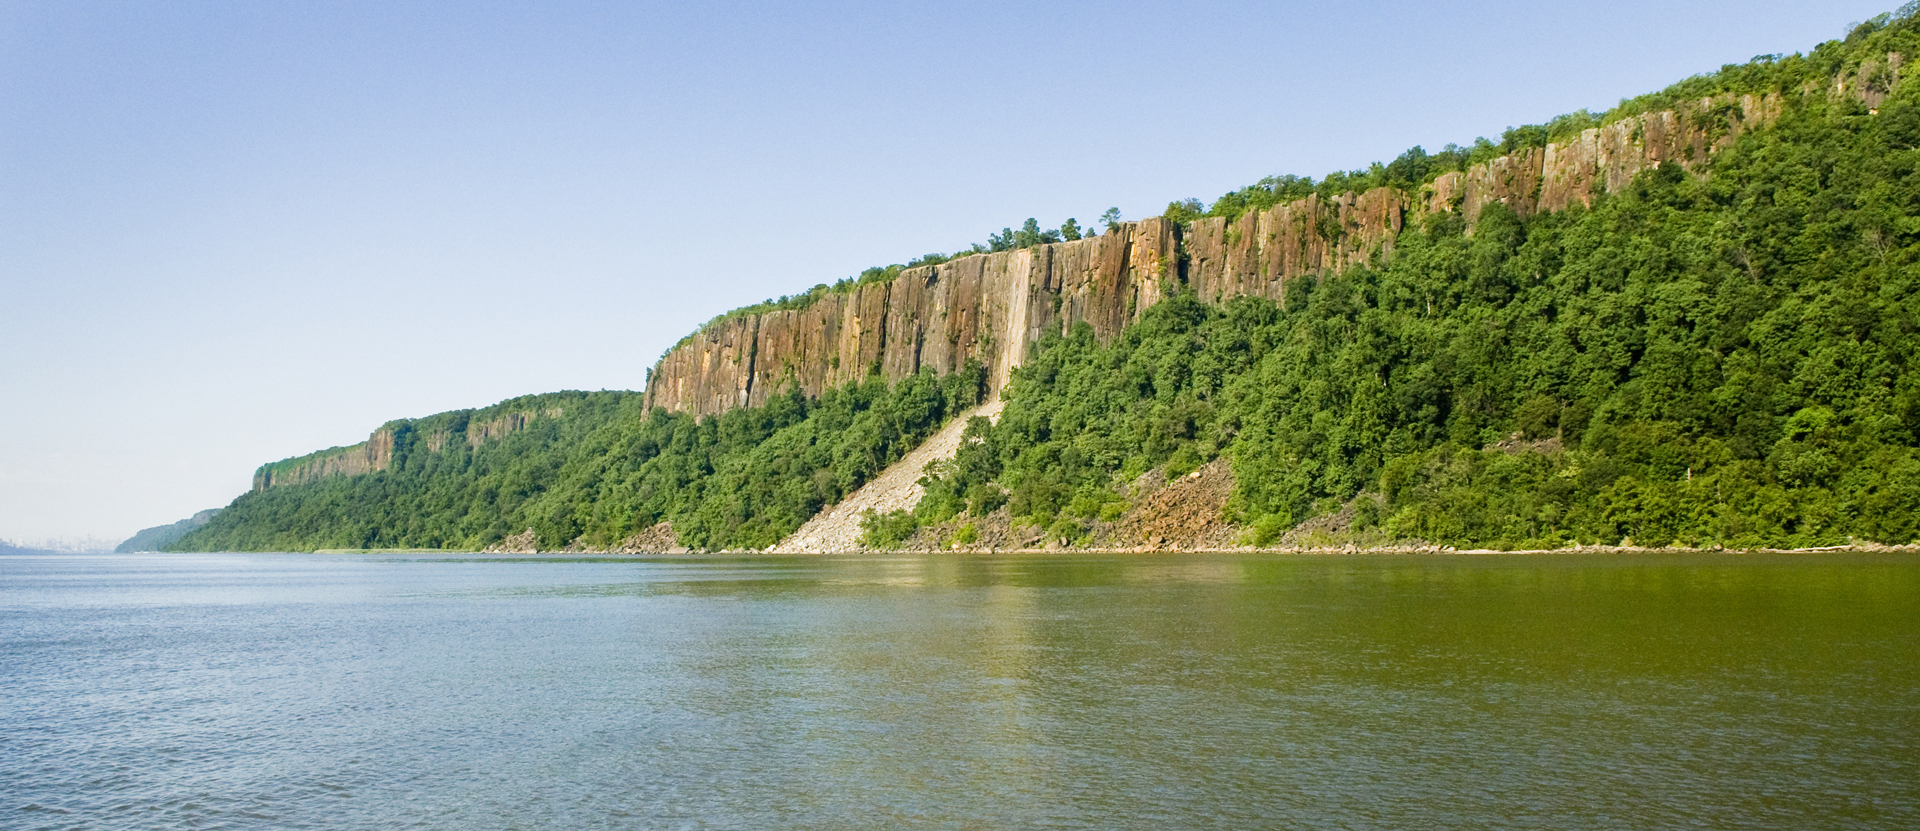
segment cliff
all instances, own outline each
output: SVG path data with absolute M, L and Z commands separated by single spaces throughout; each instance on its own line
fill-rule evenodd
M 668 352 L 650 374 L 646 392 L 648 406 L 696 414 L 713 414 L 737 407 L 758 405 L 793 384 L 810 396 L 876 371 L 893 381 L 928 367 L 945 374 L 975 360 L 989 368 L 991 386 L 1000 387 L 1034 341 L 1046 330 L 1088 321 L 1103 338 L 1116 334 L 1176 281 L 1175 224 L 1159 218 L 1123 224 L 1107 235 L 1071 242 L 961 258 L 939 265 L 908 269 L 891 281 L 859 285 L 844 293 L 828 293 L 806 308 L 744 315 L 721 321 Z
M 1087 322 L 1102 341 L 1110 338 L 1182 283 L 1210 304 L 1243 295 L 1282 299 L 1288 283 L 1303 276 L 1339 271 L 1388 258 L 1405 223 L 1424 215 L 1458 211 L 1470 226 L 1490 203 L 1505 203 L 1522 217 L 1591 204 L 1596 195 L 1624 187 L 1641 171 L 1672 163 L 1696 172 L 1744 132 L 1770 124 L 1782 113 L 1778 94 L 1705 97 L 1673 110 L 1646 113 L 1439 176 L 1414 191 L 1385 187 L 1324 199 L 1317 195 L 1232 218 L 1208 217 L 1182 224 L 1160 218 L 1121 224 L 1099 236 L 1011 251 L 966 256 L 938 265 L 907 269 L 892 281 L 863 284 L 823 296 L 806 308 L 743 314 L 721 319 L 667 352 L 648 375 L 646 405 L 700 416 L 762 403 L 794 385 L 810 397 L 875 370 L 892 381 L 929 367 L 945 374 L 975 359 L 987 367 L 996 392 L 1043 334 Z M 1874 66 L 1836 80 L 1836 91 L 1875 103 Z M 1889 55 L 1881 68 L 1898 72 L 1900 56 Z
M 1883 206 L 1920 204 L 1902 178 L 1916 112 L 1899 53 L 1920 49 L 1920 24 L 1906 14 L 1881 18 L 1805 56 L 1766 56 L 1630 100 L 1600 119 L 1584 112 L 1504 133 L 1502 143 L 1418 153 L 1319 182 L 1282 176 L 1223 196 L 1211 210 L 1109 226 L 1107 234 L 909 268 L 894 266 L 718 317 L 670 349 L 649 372 L 645 393 L 558 393 L 383 425 L 367 441 L 261 467 L 252 491 L 172 547 L 182 550 L 304 550 L 341 547 L 485 547 L 519 540 L 546 550 L 657 546 L 765 549 L 874 479 L 907 481 L 876 503 L 886 508 L 925 488 L 908 520 L 924 529 L 961 517 L 936 543 L 1056 544 L 1213 545 L 1225 537 L 1224 502 L 1262 540 L 1342 503 L 1359 526 L 1406 538 L 1503 544 L 1632 539 L 1817 543 L 1847 534 L 1906 540 L 1920 533 L 1920 447 L 1838 439 L 1832 425 L 1912 423 L 1906 397 L 1820 393 L 1905 386 L 1878 368 L 1906 366 L 1904 306 L 1862 304 L 1848 293 L 1863 285 L 1903 297 L 1910 223 Z M 952 448 L 957 460 L 924 480 L 918 465 L 885 470 L 1029 361 L 1053 383 L 1021 387 L 999 424 Z M 1465 265 L 1478 290 L 1416 305 L 1404 302 Z M 1499 446 L 1514 435 L 1561 448 L 1514 469 Z M 1755 199 L 1726 200 L 1698 183 L 1717 166 Z M 1094 336 L 1036 352 L 1036 341 L 1084 323 Z M 1491 212 L 1519 217 L 1518 233 L 1475 233 Z M 1742 337 L 1757 313 L 1792 336 Z M 1660 506 L 1684 504 L 1699 521 L 1680 529 Z M 1137 471 L 1184 477 L 1148 494 Z M 1365 268 L 1365 291 L 1325 278 Z M 1352 327 L 1356 307 L 1392 325 Z M 1286 312 L 1225 300 L 1285 300 Z M 1762 501 L 1721 499 L 1721 484 Z M 1803 309 L 1866 311 L 1796 318 Z M 888 540 L 910 524 L 889 514 Z M 1674 372 L 1673 355 L 1704 368 Z M 1839 481 L 1835 469 L 1873 474 Z
M 331 448 L 302 456 L 263 465 L 257 469 L 253 478 L 252 490 L 258 492 L 270 487 L 298 485 L 332 476 L 357 475 L 386 470 L 391 463 L 394 440 L 393 429 L 383 427 L 371 434 L 368 440 L 349 446 Z
M 262 465 L 255 473 L 251 490 L 257 492 L 270 488 L 298 485 L 336 476 L 353 476 L 388 470 L 395 463 L 397 447 L 420 447 L 433 454 L 447 451 L 449 442 L 458 441 L 472 449 L 522 430 L 540 419 L 558 419 L 565 415 L 564 399 L 571 394 L 562 393 L 542 396 L 526 396 L 484 409 L 452 411 L 422 418 L 392 421 L 375 430 L 366 441 Z
M 1709 96 L 1633 116 L 1434 177 L 1416 188 L 1381 187 L 1330 197 L 1315 195 L 1232 217 L 1204 217 L 1184 224 L 1160 217 L 1115 225 L 1105 234 L 1011 251 L 963 256 L 941 264 L 905 269 L 895 279 L 818 292 L 807 307 L 727 315 L 669 349 L 648 373 L 643 406 L 702 416 L 759 405 L 792 387 L 811 397 L 874 372 L 893 382 L 928 368 L 944 375 L 975 360 L 988 368 L 990 388 L 997 393 L 1041 336 L 1087 322 L 1101 341 L 1110 340 L 1157 301 L 1184 285 L 1209 304 L 1247 295 L 1282 300 L 1291 280 L 1385 262 L 1407 224 L 1435 214 L 1458 213 L 1470 228 L 1489 204 L 1503 203 L 1522 217 L 1592 205 L 1597 195 L 1625 188 L 1638 173 L 1672 163 L 1697 174 L 1740 136 L 1778 120 L 1785 104 L 1780 93 Z M 264 465 L 254 475 L 253 490 L 387 470 L 394 462 L 398 429 L 434 453 L 456 437 L 473 447 L 524 428 L 538 418 L 561 416 L 559 407 L 503 410 L 505 405 L 386 424 L 363 442 Z M 1800 90 L 1878 106 L 1904 66 L 1900 53 L 1869 57 L 1833 79 L 1830 88 Z

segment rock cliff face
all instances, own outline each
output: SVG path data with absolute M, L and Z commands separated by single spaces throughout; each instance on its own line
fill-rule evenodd
M 1424 195 L 1426 211 L 1460 210 L 1469 224 L 1476 222 L 1482 209 L 1492 202 L 1504 202 L 1522 216 L 1563 210 L 1577 204 L 1589 207 L 1597 194 L 1625 187 L 1637 173 L 1671 162 L 1696 171 L 1745 132 L 1765 126 L 1778 118 L 1783 104 L 1778 95 L 1706 98 L 1678 111 L 1653 112 L 1585 131 L 1571 141 L 1531 149 L 1465 170 L 1448 173 L 1435 180 Z
M 387 470 L 394 459 L 398 431 L 409 431 L 420 446 L 431 452 L 442 452 L 450 441 L 460 437 L 471 447 L 477 448 L 486 441 L 499 439 L 524 428 L 538 418 L 560 418 L 565 411 L 557 406 L 532 410 L 503 412 L 486 419 L 466 419 L 467 411 L 456 411 L 413 421 L 396 422 L 374 431 L 366 441 L 351 446 L 337 447 L 261 466 L 254 475 L 252 490 L 257 492 L 271 487 L 297 485 L 334 476 L 352 476 Z
M 1505 203 L 1522 216 L 1591 204 L 1596 194 L 1625 187 L 1640 171 L 1671 163 L 1696 171 L 1740 135 L 1778 119 L 1782 102 L 1774 95 L 1703 99 L 1675 111 L 1653 112 L 1585 131 L 1570 141 L 1527 150 L 1439 177 L 1415 194 L 1385 187 L 1324 200 L 1316 195 L 1237 218 L 1204 218 L 1182 225 L 1159 218 L 1124 224 L 1098 237 L 960 258 L 944 264 L 905 270 L 895 279 L 826 295 L 805 309 L 742 315 L 709 327 L 668 352 L 651 371 L 645 393 L 647 406 L 700 415 L 759 404 L 795 385 L 809 397 L 877 370 L 890 381 L 926 368 L 948 373 L 974 359 L 987 366 L 996 392 L 1042 334 L 1087 322 L 1101 339 L 1109 339 L 1175 287 L 1184 283 L 1209 303 L 1243 295 L 1281 299 L 1292 279 L 1374 263 L 1392 255 L 1395 240 L 1410 217 L 1458 210 L 1471 226 L 1489 203 Z M 1843 77 L 1857 97 L 1870 96 L 1880 75 L 1898 70 L 1898 56 L 1888 56 L 1891 67 Z
M 1360 195 L 1348 194 L 1323 202 L 1316 195 L 1256 213 L 1250 212 L 1231 222 L 1221 217 L 1202 218 L 1188 225 L 1179 235 L 1184 255 L 1184 278 L 1201 299 L 1211 303 L 1242 295 L 1282 299 L 1287 281 L 1323 271 L 1341 271 L 1389 255 L 1406 216 L 1407 201 L 1402 193 L 1392 188 L 1377 188 Z
M 262 466 L 255 472 L 252 490 L 261 491 L 270 487 L 296 485 L 333 476 L 363 474 L 387 469 L 391 462 L 395 436 L 391 429 L 383 428 L 374 432 L 367 441 L 345 447 L 338 447 Z
M 742 406 L 755 406 L 794 385 L 810 396 L 877 371 L 891 380 L 929 368 L 945 374 L 975 360 L 987 367 L 996 390 L 1042 332 L 1088 322 L 1101 337 L 1112 337 L 1178 282 L 1177 232 L 1172 222 L 1157 218 L 1122 224 L 1108 234 L 1082 240 L 958 259 L 941 265 L 908 269 L 891 281 L 857 286 L 848 292 L 828 294 L 805 309 L 766 312 L 721 321 L 667 353 L 649 375 L 647 405 L 696 414 L 711 414 Z

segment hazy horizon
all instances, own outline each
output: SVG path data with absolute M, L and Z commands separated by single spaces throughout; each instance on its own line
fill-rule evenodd
M 1627 3 L 1575 8 L 1509 3 L 1309 5 L 1082 6 L 984 3 L 899 10 L 885 4 L 543 5 L 528 8 L 346 3 L 162 7 L 26 2 L 0 8 L 0 276 L 9 300 L 0 311 L 0 386 L 10 397 L 0 441 L 0 538 L 17 544 L 118 539 L 231 502 L 259 464 L 361 440 L 380 423 L 562 389 L 635 389 L 664 349 L 716 313 L 931 252 L 950 252 L 1033 216 L 1047 227 L 1117 206 L 1129 220 L 1157 214 L 1170 199 L 1211 198 L 1271 174 L 1324 175 L 1588 108 L 1594 110 L 1758 54 L 1804 51 L 1893 6 L 1867 2 Z

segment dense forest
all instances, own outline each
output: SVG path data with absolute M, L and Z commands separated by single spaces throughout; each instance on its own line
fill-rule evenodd
M 1444 172 L 1629 114 L 1718 93 L 1779 93 L 1786 105 L 1774 126 L 1741 135 L 1701 176 L 1667 164 L 1583 208 L 1523 217 L 1495 202 L 1469 228 L 1457 212 L 1416 213 L 1388 256 L 1371 265 L 1293 282 L 1281 302 L 1245 298 L 1210 307 L 1179 288 L 1110 344 L 1082 329 L 1045 338 L 1009 383 L 999 424 L 973 423 L 958 458 L 928 479 L 928 495 L 913 512 L 876 519 L 876 541 L 999 508 L 1070 543 L 1124 500 L 1128 481 L 1154 467 L 1177 475 L 1224 456 L 1238 483 L 1228 510 L 1256 545 L 1317 514 L 1350 510 L 1360 533 L 1457 545 L 1552 547 L 1571 542 L 1753 546 L 1920 540 L 1920 296 L 1920 86 L 1877 76 L 1876 103 L 1832 93 L 1833 79 L 1868 55 L 1920 55 L 1920 29 L 1909 6 L 1803 55 L 1756 57 L 1594 116 L 1585 112 L 1434 154 L 1415 148 L 1389 164 L 1312 179 L 1274 176 L 1214 200 L 1171 203 L 1170 217 L 1228 216 L 1308 195 L 1384 185 L 1413 189 Z M 567 417 L 541 421 L 505 438 L 429 452 L 399 439 L 388 471 L 249 493 L 179 548 L 477 547 L 532 527 L 543 548 L 611 544 L 665 520 L 691 548 L 765 547 L 856 487 L 985 393 L 978 369 L 952 376 L 864 383 L 701 419 L 642 409 L 637 394 L 569 393 Z M 1041 231 L 1032 220 L 976 249 L 1037 244 L 1081 230 Z M 893 279 L 902 266 L 888 266 L 859 279 Z

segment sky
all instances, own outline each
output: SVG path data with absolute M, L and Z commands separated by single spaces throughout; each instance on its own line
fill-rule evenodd
M 258 464 L 362 440 L 381 423 L 561 389 L 637 389 L 663 350 L 716 313 L 931 252 L 951 252 L 1035 216 L 1046 228 L 1118 207 L 1129 220 L 1159 214 L 1172 199 L 1211 199 L 1270 174 L 1321 175 L 1593 108 L 1760 54 L 1802 52 L 1897 3 L 1791 0 L 1561 4 L 1530 2 L 814 2 L 49 2 L 0 0 L 0 538 L 20 543 L 116 541 L 240 496 Z

